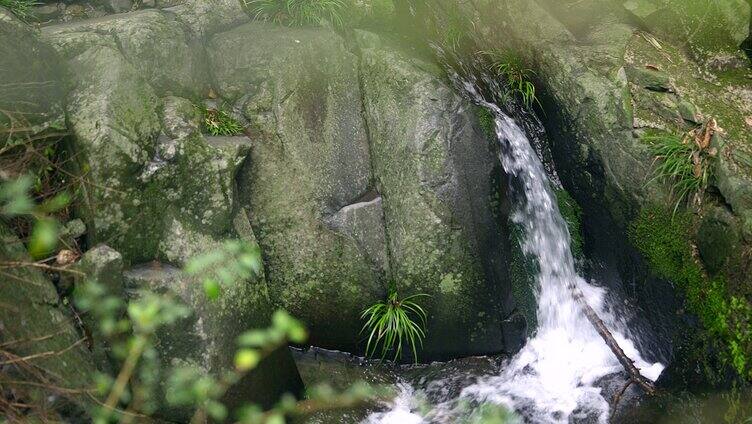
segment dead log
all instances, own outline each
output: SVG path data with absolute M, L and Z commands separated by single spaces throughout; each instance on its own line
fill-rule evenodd
M 625 370 L 630 375 L 630 380 L 642 387 L 646 393 L 653 395 L 656 389 L 652 381 L 643 376 L 635 366 L 633 361 L 622 350 L 605 324 L 587 302 L 582 293 L 572 282 L 567 286 L 573 297 L 582 308 L 587 318 L 616 357 Z

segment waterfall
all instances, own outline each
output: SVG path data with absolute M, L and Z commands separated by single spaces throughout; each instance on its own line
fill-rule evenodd
M 632 360 L 644 376 L 654 381 L 665 367 L 659 363 L 650 364 L 644 360 L 632 341 L 628 339 L 626 326 L 605 308 L 605 290 L 589 284 L 577 274 L 570 246 L 570 234 L 560 213 L 543 166 L 524 133 L 515 122 L 495 105 L 484 100 L 469 82 L 463 82 L 464 87 L 474 100 L 491 111 L 495 117 L 497 138 L 501 144 L 500 160 L 507 174 L 519 183 L 524 198 L 513 213 L 512 220 L 524 229 L 523 252 L 538 260 L 537 293 L 537 307 L 538 327 L 536 333 L 509 363 L 500 375 L 488 378 L 463 390 L 462 395 L 478 400 L 504 404 L 525 413 L 534 422 L 569 423 L 573 413 L 597 417 L 599 422 L 608 422 L 609 404 L 595 384 L 602 377 L 622 371 L 622 366 L 589 321 L 567 287 L 572 282 L 584 295 L 586 301 L 606 323 L 619 345 Z
M 665 367 L 659 363 L 647 363 L 630 338 L 626 324 L 611 313 L 605 305 L 606 289 L 591 285 L 577 274 L 570 246 L 570 235 L 560 212 L 543 165 L 523 130 L 496 105 L 485 100 L 474 84 L 456 77 L 456 82 L 476 103 L 492 112 L 495 118 L 496 132 L 501 148 L 499 158 L 506 172 L 520 189 L 521 198 L 511 217 L 524 231 L 522 246 L 524 253 L 537 260 L 539 271 L 536 290 L 538 327 L 521 351 L 508 361 L 499 375 L 485 377 L 462 390 L 459 398 L 441 405 L 417 422 L 454 422 L 450 411 L 459 400 L 477 403 L 489 402 L 508 406 L 533 423 L 565 423 L 581 421 L 607 423 L 609 416 L 609 404 L 597 383 L 604 377 L 624 371 L 622 366 L 589 321 L 567 287 L 573 285 L 582 292 L 586 301 L 603 320 L 626 355 L 632 359 L 642 375 L 654 381 Z M 387 412 L 370 416 L 369 423 L 398 423 Z M 405 391 L 399 399 L 400 416 L 405 418 Z M 493 84 L 491 80 L 483 82 Z

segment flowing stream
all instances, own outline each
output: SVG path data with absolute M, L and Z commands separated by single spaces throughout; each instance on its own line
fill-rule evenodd
M 650 363 L 644 360 L 631 338 L 625 322 L 612 314 L 606 304 L 606 291 L 587 282 L 577 274 L 570 246 L 570 234 L 560 213 L 544 167 L 523 130 L 496 105 L 485 100 L 473 83 L 458 79 L 458 83 L 475 102 L 491 111 L 495 117 L 496 133 L 501 146 L 500 160 L 506 172 L 520 190 L 521 197 L 511 219 L 524 229 L 523 252 L 538 261 L 536 296 L 538 328 L 519 353 L 505 363 L 500 374 L 483 377 L 462 389 L 458 397 L 432 406 L 429 412 L 416 413 L 414 388 L 403 386 L 390 411 L 372 414 L 366 422 L 383 424 L 424 423 L 446 423 L 460 421 L 456 415 L 459 403 L 478 405 L 487 402 L 507 406 L 532 423 L 608 422 L 610 406 L 599 383 L 607 376 L 618 375 L 623 369 L 614 355 L 589 322 L 567 287 L 571 283 L 581 290 L 587 302 L 608 326 L 619 345 L 645 377 L 655 381 L 665 367 L 659 363 Z

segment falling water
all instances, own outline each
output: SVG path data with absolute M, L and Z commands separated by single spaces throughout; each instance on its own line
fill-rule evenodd
M 558 208 L 543 166 L 522 129 L 496 105 L 484 100 L 473 83 L 458 79 L 459 84 L 475 102 L 491 111 L 495 117 L 496 133 L 501 146 L 500 159 L 506 172 L 520 188 L 522 198 L 512 216 L 513 221 L 524 228 L 523 252 L 538 261 L 537 294 L 538 329 L 522 350 L 507 363 L 499 375 L 485 377 L 462 390 L 459 399 L 478 403 L 489 402 L 504 405 L 517 411 L 533 423 L 567 423 L 585 420 L 606 423 L 609 416 L 609 404 L 597 384 L 603 377 L 621 372 L 623 368 L 588 320 L 567 287 L 573 284 L 582 292 L 586 301 L 606 323 L 619 345 L 645 377 L 655 381 L 664 368 L 663 364 L 646 362 L 631 340 L 625 324 L 617 319 L 605 306 L 605 289 L 591 285 L 577 274 L 570 246 L 570 235 Z M 448 412 L 458 400 L 453 400 L 437 406 L 432 413 L 423 415 L 420 422 L 454 422 Z M 388 413 L 371 415 L 369 422 L 396 423 Z M 404 392 L 398 402 L 400 416 L 404 421 L 406 401 Z

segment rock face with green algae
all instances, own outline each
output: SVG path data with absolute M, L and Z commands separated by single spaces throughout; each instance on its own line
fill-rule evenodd
M 3 365 L 3 374 L 12 380 L 27 381 L 39 384 L 40 389 L 29 389 L 32 386 L 2 382 L 6 388 L 12 388 L 19 397 L 19 401 L 37 402 L 41 405 L 60 407 L 65 410 L 75 404 L 73 411 L 81 412 L 95 406 L 85 392 L 93 389 L 94 383 L 92 379 L 97 369 L 84 337 L 68 313 L 67 307 L 61 303 L 53 284 L 38 268 L 20 266 L 15 268 L 5 268 L 2 273 L 0 292 L 0 342 L 3 362 L 18 357 L 37 357 L 26 361 L 26 366 L 13 366 Z M 0 260 L 30 262 L 24 244 L 18 240 L 4 223 L 0 221 Z M 53 356 L 45 352 L 56 352 Z
M 291 29 L 259 23 L 251 23 L 212 37 L 209 46 L 212 72 L 219 95 L 244 113 L 255 135 L 250 154 L 238 179 L 239 191 L 264 254 L 271 297 L 276 303 L 307 323 L 311 331 L 311 343 L 322 346 L 350 350 L 358 350 L 361 311 L 385 296 L 385 273 L 373 266 L 383 259 L 382 237 L 374 236 L 372 249 L 365 249 L 352 234 L 384 231 L 383 227 L 369 228 L 372 220 L 349 220 L 353 225 L 346 230 L 336 231 L 334 225 L 327 223 L 344 209 L 368 207 L 361 198 L 370 191 L 370 161 L 365 126 L 361 113 L 361 95 L 358 84 L 357 57 L 346 49 L 343 40 L 332 31 L 321 29 Z M 380 203 L 369 207 L 380 220 Z
M 124 276 L 129 299 L 139 298 L 139 291 L 144 289 L 173 296 L 191 309 L 191 313 L 173 324 L 159 329 L 155 337 L 155 345 L 163 367 L 193 367 L 201 373 L 220 378 L 223 373 L 233 369 L 237 336 L 250 329 L 268 327 L 272 310 L 263 276 L 250 281 L 239 281 L 229 285 L 223 285 L 219 297 L 213 301 L 207 298 L 200 282 L 168 264 L 151 263 L 136 266 L 126 271 Z M 257 368 L 245 376 L 229 390 L 222 400 L 230 410 L 251 403 L 266 408 L 272 407 L 282 394 L 288 393 L 299 396 L 302 391 L 302 383 L 289 350 L 286 346 L 277 350 L 262 361 Z M 174 422 L 189 422 L 195 411 L 193 407 L 170 406 L 167 385 L 162 383 L 159 406 L 155 416 Z
M 509 286 L 504 268 L 508 260 L 505 247 L 500 241 L 505 239 L 503 229 L 494 217 L 492 200 L 503 185 L 496 179 L 500 165 L 490 142 L 483 133 L 471 104 L 457 95 L 435 65 L 406 56 L 371 33 L 359 32 L 357 36 L 361 57 L 361 82 L 364 92 L 364 108 L 370 134 L 372 166 L 376 188 L 382 194 L 392 278 L 399 293 L 404 296 L 423 292 L 431 296 L 420 302 L 429 310 L 428 335 L 423 355 L 430 358 L 444 358 L 503 350 L 506 339 L 521 336 L 502 333 L 502 329 L 510 299 Z

